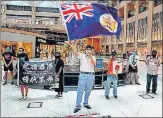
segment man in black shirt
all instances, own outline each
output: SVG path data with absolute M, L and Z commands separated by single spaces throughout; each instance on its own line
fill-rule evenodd
M 22 61 L 29 61 L 28 57 L 25 53 L 23 48 L 19 48 L 17 57 L 19 60 L 19 79 L 20 88 L 22 96 L 23 97 L 19 99 L 22 100 L 24 100 L 28 98 L 27 95 L 28 97 L 28 87 L 26 83 L 24 82 L 22 78 L 23 76 L 22 72 L 23 70 L 22 66 L 20 66 L 20 64 L 21 64 L 25 63 Z M 25 96 L 24 93 L 24 89 L 25 91 Z
M 19 48 L 17 58 L 19 58 L 20 61 L 29 61 L 28 57 L 25 53 L 23 48 Z
M 55 91 L 59 93 L 55 96 L 58 98 L 64 96 L 62 95 L 63 89 L 63 73 L 64 63 L 62 59 L 61 58 L 61 53 L 57 52 L 56 52 L 55 56 L 55 60 L 56 68 L 55 67 L 56 74 L 56 78 L 59 78 L 59 88 L 55 89 L 57 90 Z
M 5 52 L 3 53 L 3 57 L 4 69 L 5 73 L 4 78 L 5 81 L 3 85 L 6 85 L 7 84 L 8 72 L 9 70 L 11 74 L 11 76 L 12 83 L 10 84 L 13 84 L 13 63 L 12 65 L 13 59 L 13 53 L 12 55 L 10 47 L 7 47 Z

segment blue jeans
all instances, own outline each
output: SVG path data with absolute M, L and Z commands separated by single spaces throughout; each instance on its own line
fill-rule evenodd
M 116 76 L 110 75 L 108 75 L 107 78 L 105 90 L 105 96 L 109 96 L 110 89 L 111 83 L 112 81 L 113 83 L 113 96 L 117 96 L 117 80 Z
M 80 73 L 79 78 L 77 92 L 76 107 L 77 108 L 81 108 L 81 104 L 84 91 L 85 89 L 84 103 L 83 104 L 84 106 L 88 105 L 88 101 L 91 91 L 92 88 L 94 83 L 94 75 L 92 74 L 86 74 Z
M 152 92 L 155 93 L 157 89 L 157 81 L 158 75 L 153 75 L 147 74 L 147 80 L 146 91 L 149 92 L 150 92 L 150 91 L 151 79 L 152 81 Z

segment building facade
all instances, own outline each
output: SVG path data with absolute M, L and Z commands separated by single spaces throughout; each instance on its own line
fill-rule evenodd
M 162 55 L 162 42 L 163 38 L 162 35 L 163 27 L 162 29 L 163 21 L 162 1 L 158 0 L 148 1 L 150 0 L 142 1 L 125 1 L 121 0 L 119 1 L 111 1 L 112 6 L 113 6 L 118 9 L 118 14 L 121 19 L 122 28 L 122 32 L 119 40 L 118 41 L 116 36 L 104 36 L 102 42 L 103 48 L 106 52 L 110 52 L 113 48 L 117 50 L 118 52 L 122 52 L 124 53 L 127 51 L 134 50 L 132 49 L 137 49 L 139 55 L 144 56 L 142 55 L 150 53 L 152 49 L 154 49 L 158 50 Z

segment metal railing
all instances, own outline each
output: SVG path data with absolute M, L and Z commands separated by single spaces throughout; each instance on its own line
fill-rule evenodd
M 28 31 L 24 31 L 21 29 L 14 29 L 9 27 L 7 28 L 1 28 L 1 32 L 5 32 L 16 33 L 28 35 L 35 36 L 42 38 L 45 38 L 46 40 L 46 35 L 41 34 L 40 32 Z

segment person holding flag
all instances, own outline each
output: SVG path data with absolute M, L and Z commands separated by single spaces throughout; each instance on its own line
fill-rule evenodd
M 65 22 L 65 27 L 67 31 L 68 39 L 69 41 L 74 40 L 76 40 L 89 37 L 105 35 L 116 35 L 118 39 L 122 30 L 121 21 L 117 13 L 117 9 L 116 9 L 112 7 L 96 3 L 88 4 L 80 4 L 73 3 L 75 4 L 61 4 L 61 13 Z M 91 108 L 88 104 L 88 100 L 94 81 L 94 72 L 95 68 L 96 60 L 95 56 L 92 56 L 92 47 L 88 45 L 85 49 L 85 53 L 79 53 L 73 45 L 70 45 L 70 42 L 67 42 L 72 48 L 76 55 L 80 60 L 80 72 L 78 86 L 77 93 L 76 108 L 74 109 L 74 113 L 78 112 L 81 108 L 80 102 L 81 103 L 84 90 L 85 89 L 84 107 L 91 109 Z
M 80 73 L 79 78 L 77 91 L 76 108 L 74 109 L 74 113 L 78 112 L 81 108 L 82 97 L 85 89 L 85 93 L 83 106 L 87 108 L 87 109 L 91 109 L 91 106 L 88 105 L 88 101 L 91 91 L 91 90 L 93 86 L 95 77 L 94 76 L 96 61 L 96 60 L 95 56 L 92 56 L 92 47 L 89 45 L 86 46 L 85 50 L 85 54 L 83 53 L 78 52 L 76 48 L 74 47 L 76 46 L 71 45 L 70 42 L 65 42 L 69 45 L 70 45 L 75 54 L 80 60 Z

